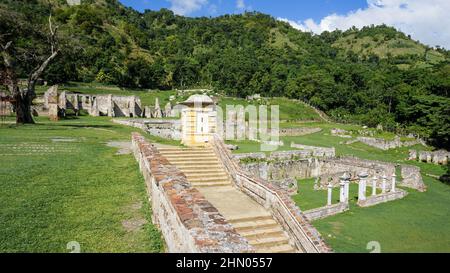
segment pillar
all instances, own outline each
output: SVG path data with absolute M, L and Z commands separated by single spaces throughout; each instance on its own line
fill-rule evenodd
M 377 182 L 378 178 L 375 176 L 373 177 L 372 186 L 372 196 L 375 196 L 376 194 L 377 186 Z
M 328 186 L 328 192 L 327 205 L 330 206 L 332 205 L 332 187 L 333 189 L 332 183 L 329 183 Z
M 392 179 L 391 192 L 395 192 L 396 190 L 396 176 L 395 171 L 392 176 Z
M 345 203 L 345 181 L 343 177 L 341 177 L 340 180 L 340 201 L 341 203 Z
M 350 180 L 350 176 L 347 174 L 344 175 L 345 181 L 345 199 L 347 203 L 349 200 L 349 194 Z
M 368 176 L 369 175 L 365 172 L 358 174 L 360 180 L 359 183 L 358 200 L 359 201 L 367 200 L 366 199 L 366 180 Z
M 387 177 L 388 176 L 384 175 L 382 177 L 382 192 L 383 194 L 386 193 L 386 187 Z

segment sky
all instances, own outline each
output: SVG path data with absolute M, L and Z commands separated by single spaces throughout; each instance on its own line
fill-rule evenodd
M 450 50 L 450 0 L 120 0 L 124 5 L 132 7 L 139 11 L 144 11 L 145 9 L 158 10 L 162 8 L 167 8 L 180 15 L 195 17 L 202 16 L 215 16 L 240 13 L 247 11 L 256 11 L 272 15 L 279 20 L 290 23 L 293 27 L 303 31 L 309 31 L 318 34 L 324 31 L 332 31 L 336 29 L 345 30 L 353 26 L 360 28 L 372 24 L 378 25 L 384 23 L 394 27 L 412 36 L 412 38 L 430 46 L 440 46 Z

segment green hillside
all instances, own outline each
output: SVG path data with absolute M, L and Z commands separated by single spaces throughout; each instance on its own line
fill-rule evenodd
M 412 40 L 410 37 L 392 28 L 383 25 L 383 26 L 366 27 L 360 30 L 352 29 L 343 33 L 331 46 L 342 50 L 341 54 L 348 54 L 351 52 L 361 57 L 366 59 L 372 56 L 376 56 L 382 59 L 389 59 L 392 64 L 397 64 L 400 68 L 423 67 L 428 67 L 446 61 L 448 58 L 445 53 L 426 46 L 417 41 Z

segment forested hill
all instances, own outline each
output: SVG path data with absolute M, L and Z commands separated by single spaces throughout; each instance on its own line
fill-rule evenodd
M 283 96 L 304 100 L 322 109 L 337 120 L 357 122 L 372 126 L 382 123 L 385 128 L 420 134 L 440 146 L 449 147 L 450 117 L 450 54 L 448 50 L 430 48 L 387 26 L 375 26 L 345 31 L 326 32 L 319 36 L 301 32 L 267 15 L 256 13 L 248 13 L 241 15 L 228 15 L 215 18 L 192 18 L 176 16 L 169 10 L 139 12 L 125 7 L 115 0 L 82 0 L 82 6 L 68 6 L 65 0 L 0 0 L 0 43 L 13 40 L 20 64 L 25 72 L 34 67 L 32 62 L 20 62 L 20 57 L 31 53 L 38 55 L 46 51 L 46 25 L 51 12 L 54 23 L 58 25 L 62 51 L 60 55 L 47 72 L 45 78 L 53 83 L 68 81 L 97 81 L 127 87 L 162 89 L 201 87 L 211 87 L 231 95 L 243 97 L 250 94 L 259 93 L 265 96 Z

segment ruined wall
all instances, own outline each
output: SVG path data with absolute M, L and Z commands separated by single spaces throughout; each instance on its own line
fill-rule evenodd
M 399 137 L 397 137 L 393 140 L 387 140 L 378 138 L 366 137 L 358 137 L 357 140 L 365 144 L 379 149 L 386 150 L 393 149 L 401 147 L 408 147 L 420 144 L 425 145 L 424 141 L 418 139 L 409 141 L 401 141 Z
M 389 202 L 395 200 L 403 198 L 408 194 L 406 191 L 397 188 L 395 192 L 389 192 L 372 196 L 366 198 L 366 200 L 360 200 L 358 201 L 358 205 L 362 207 L 368 207 L 383 203 Z
M 348 210 L 349 210 L 349 203 L 347 202 L 341 202 L 330 206 L 326 206 L 314 209 L 309 210 L 304 212 L 306 218 L 310 221 L 312 221 L 324 218 L 344 212 Z
M 147 187 L 147 191 L 152 203 L 152 219 L 162 232 L 169 252 L 184 253 L 232 253 L 255 252 L 246 239 L 240 236 L 212 204 L 208 202 L 199 191 L 191 186 L 184 174 L 171 164 L 151 145 L 139 134 L 133 132 L 132 139 L 133 151 L 144 177 Z
M 296 128 L 280 128 L 279 131 L 279 135 L 282 136 L 302 136 L 311 134 L 316 133 L 322 131 L 322 129 L 320 128 L 300 127 Z
M 447 165 L 450 158 L 450 152 L 446 151 L 447 150 L 429 151 L 421 151 L 417 152 L 416 150 L 410 150 L 409 152 L 409 156 L 408 160 L 412 160 L 415 161 L 417 160 L 421 162 L 432 163 L 438 165 Z
M 331 252 L 331 248 L 324 242 L 319 233 L 310 223 L 292 200 L 287 193 L 272 185 L 267 182 L 256 177 L 242 170 L 237 161 L 233 159 L 231 154 L 221 139 L 215 134 L 212 144 L 214 150 L 216 154 L 221 160 L 228 173 L 232 178 L 237 188 L 270 211 L 273 217 L 280 223 L 284 230 L 289 236 L 298 249 L 308 253 L 316 253 Z
M 396 170 L 395 164 L 385 162 L 368 160 L 352 157 L 330 158 L 295 158 L 289 157 L 287 152 L 285 157 L 276 156 L 273 158 L 262 153 L 255 153 L 251 154 L 237 154 L 232 156 L 239 161 L 242 168 L 257 177 L 271 181 L 279 181 L 290 178 L 303 179 L 317 177 L 319 178 L 317 189 L 325 189 L 330 181 L 334 188 L 339 186 L 339 178 L 345 173 L 349 174 L 351 180 L 358 181 L 358 174 L 365 171 L 369 176 L 368 180 L 372 180 L 375 175 L 378 178 L 376 186 L 381 187 L 383 174 L 387 176 L 386 186 L 391 187 L 392 177 Z M 399 185 L 412 188 L 421 191 L 425 191 L 426 187 L 422 179 L 420 172 L 420 168 L 408 165 L 400 165 L 401 170 L 402 180 Z
M 420 168 L 415 166 L 407 165 L 401 165 L 401 172 L 402 180 L 400 184 L 398 185 L 402 186 L 412 188 L 417 190 L 421 192 L 423 192 L 427 190 L 427 188 L 423 181 L 420 171 Z
M 136 119 L 113 119 L 113 122 L 119 124 L 134 127 L 141 129 L 145 131 L 151 135 L 157 136 L 163 138 L 175 140 L 181 140 L 181 122 L 178 120 L 158 120 Z

